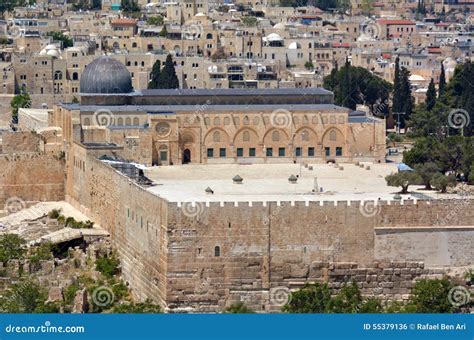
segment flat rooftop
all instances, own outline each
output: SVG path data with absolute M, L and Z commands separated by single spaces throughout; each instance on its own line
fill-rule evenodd
M 338 164 L 345 169 L 341 170 L 330 164 L 309 164 L 308 168 L 298 164 L 254 164 L 250 165 L 228 164 L 205 164 L 150 167 L 145 169 L 145 175 L 156 184 L 147 190 L 171 202 L 226 202 L 291 201 L 336 201 L 359 200 L 393 200 L 394 195 L 401 189 L 386 185 L 385 176 L 397 171 L 396 163 L 387 163 L 381 164 L 363 163 L 370 166 L 370 170 L 351 164 Z M 411 195 L 403 195 L 404 199 L 435 199 L 442 196 L 433 191 L 420 191 L 421 186 L 410 186 Z M 243 184 L 234 184 L 232 178 L 237 175 L 243 178 Z M 299 176 L 296 184 L 289 183 L 288 178 L 292 175 Z M 313 192 L 315 185 L 315 176 L 317 180 L 317 187 L 322 188 L 322 192 Z M 213 190 L 214 194 L 205 193 L 207 186 Z M 442 198 L 447 198 L 452 195 L 443 194 Z M 308 170 L 312 166 L 314 170 Z

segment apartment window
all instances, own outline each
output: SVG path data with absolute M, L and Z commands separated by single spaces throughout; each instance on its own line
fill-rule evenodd
M 330 155 L 330 147 L 325 147 L 325 154 L 328 158 Z
M 279 153 L 279 157 L 284 157 L 285 155 L 285 149 L 284 147 L 280 147 L 278 153 Z
M 255 157 L 256 155 L 256 149 L 254 148 L 250 148 L 249 151 L 249 156 L 251 157 Z
M 207 157 L 209 158 L 213 158 L 214 154 L 214 149 L 210 148 L 209 148 L 207 150 Z
M 220 257 L 220 247 L 218 246 L 217 245 L 214 249 L 214 256 L 216 257 Z
M 243 157 L 243 148 L 237 148 L 237 157 Z
M 336 156 L 342 156 L 342 147 L 336 147 Z
M 220 148 L 219 151 L 219 155 L 221 158 L 225 158 L 226 156 L 226 148 Z
M 308 150 L 308 156 L 310 157 L 314 157 L 315 153 L 315 151 L 314 147 L 309 147 Z
M 295 151 L 295 153 L 296 157 L 300 157 L 302 152 L 302 148 L 301 147 L 297 147 Z
M 268 157 L 272 157 L 273 155 L 273 149 L 271 148 L 266 148 L 266 156 Z

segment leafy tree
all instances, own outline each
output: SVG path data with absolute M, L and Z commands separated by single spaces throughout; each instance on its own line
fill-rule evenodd
M 387 143 L 388 145 L 392 145 L 394 148 L 396 145 L 396 143 L 398 143 L 402 141 L 402 137 L 399 135 L 393 132 L 392 132 L 387 135 Z
M 162 89 L 175 89 L 179 88 L 179 81 L 176 74 L 175 68 L 173 63 L 172 56 L 169 54 L 166 59 L 165 64 L 158 77 L 157 82 L 157 88 Z
M 338 105 L 342 105 L 355 110 L 357 104 L 364 104 L 368 105 L 372 112 L 376 112 L 375 107 L 378 106 L 377 113 L 383 115 L 388 114 L 388 105 L 383 105 L 380 109 L 378 104 L 387 102 L 392 88 L 391 84 L 373 74 L 364 68 L 360 67 L 354 67 L 346 60 L 345 66 L 339 69 L 336 66 L 331 72 L 331 74 L 325 77 L 323 83 L 323 87 L 334 92 L 335 96 L 335 101 Z
M 121 7 L 122 11 L 127 13 L 130 12 L 139 12 L 140 10 L 140 8 L 137 1 L 133 0 L 121 0 Z
M 431 190 L 431 182 L 436 174 L 439 174 L 439 168 L 435 163 L 431 162 L 426 162 L 428 163 L 420 163 L 415 165 L 415 169 L 422 182 L 425 186 L 425 190 Z
M 156 60 L 152 68 L 151 74 L 150 77 L 151 79 L 149 83 L 148 84 L 148 89 L 157 89 L 158 87 L 158 83 L 161 72 L 161 62 L 160 60 Z
M 74 45 L 73 40 L 73 39 L 65 35 L 61 32 L 57 32 L 53 31 L 54 32 L 48 32 L 47 35 L 48 36 L 52 37 L 53 41 L 58 41 L 62 42 L 62 47 L 65 48 L 71 47 Z
M 16 124 L 17 122 L 18 124 L 18 112 L 19 108 L 27 108 L 31 107 L 31 101 L 30 97 L 28 93 L 22 93 L 17 95 L 12 99 L 10 103 L 12 110 L 12 122 Z
M 474 163 L 473 163 L 470 168 L 470 175 L 469 173 L 468 178 L 469 184 L 474 184 Z
M 342 287 L 340 291 L 335 298 L 331 299 L 329 306 L 329 311 L 335 313 L 357 313 L 363 301 L 360 291 L 356 283 L 352 282 L 351 284 L 347 284 Z
M 400 172 L 391 174 L 385 177 L 385 179 L 387 183 L 387 185 L 395 187 L 401 187 L 402 189 L 401 193 L 403 194 L 407 194 L 409 185 L 417 184 L 419 182 L 419 178 L 417 174 L 415 172 L 411 171 L 402 171 Z
M 433 78 L 431 78 L 426 95 L 426 101 L 425 99 L 426 109 L 429 111 L 431 111 L 435 105 L 436 103 L 436 91 Z
M 283 306 L 283 311 L 291 313 L 324 313 L 328 311 L 331 300 L 331 293 L 327 284 L 313 283 L 315 284 L 308 284 L 303 288 L 294 292 L 291 292 L 291 297 L 289 303 Z
M 116 256 L 112 254 L 108 257 L 101 257 L 96 260 L 96 270 L 102 273 L 105 277 L 110 278 L 111 278 L 119 272 L 118 268 L 120 264 L 120 262 Z
M 409 80 L 410 74 L 407 68 L 402 67 L 400 74 L 400 89 L 402 96 L 402 104 L 400 112 L 404 112 L 403 121 L 406 119 L 409 119 L 412 112 L 414 99 L 411 94 L 411 84 Z
M 453 175 L 449 175 L 447 176 L 443 174 L 439 173 L 436 173 L 433 177 L 431 181 L 431 184 L 438 190 L 442 193 L 446 193 L 447 189 L 447 187 L 452 187 L 456 185 L 456 179 Z
M 444 278 L 445 279 L 425 280 L 421 280 L 417 282 L 411 291 L 411 297 L 406 308 L 407 312 L 424 313 L 452 313 L 455 309 L 453 305 L 448 301 L 449 292 L 453 285 L 448 279 Z
M 402 98 L 401 87 L 400 72 L 399 61 L 399 57 L 397 56 L 395 60 L 394 78 L 393 91 L 392 111 L 395 112 L 401 112 L 402 108 Z
M 226 313 L 239 314 L 247 314 L 254 313 L 254 311 L 246 306 L 243 302 L 238 302 L 228 307 L 225 311 Z
M 410 129 L 411 134 L 416 137 L 421 137 L 434 136 L 442 139 L 446 134 L 446 129 L 448 118 L 448 110 L 445 104 L 437 100 L 436 104 L 432 110 L 427 110 L 425 105 L 418 105 L 414 110 L 410 117 L 410 121 L 407 121 L 407 125 Z
M 242 18 L 242 23 L 247 27 L 255 27 L 257 25 L 258 19 L 256 17 L 250 16 L 246 16 Z
M 363 14 L 368 16 L 369 15 L 371 14 L 374 8 L 374 0 L 362 0 L 360 8 L 361 8 Z
M 304 66 L 306 66 L 304 67 L 308 70 L 313 70 L 314 68 L 314 66 L 312 62 L 311 61 L 307 61 Z
M 78 98 L 75 96 L 73 96 L 72 103 L 75 104 L 75 103 L 78 104 L 79 102 Z
M 30 280 L 27 280 L 13 285 L 9 291 L 0 299 L 0 312 L 7 313 L 56 313 L 60 311 L 55 304 L 46 304 L 47 296 L 46 290 L 36 283 Z
M 385 310 L 384 309 L 379 299 L 373 298 L 369 298 L 361 303 L 359 308 L 358 309 L 358 313 L 381 313 Z
M 21 259 L 25 252 L 25 247 L 26 241 L 22 238 L 15 234 L 5 234 L 0 236 L 0 262 L 6 263 L 10 260 L 15 259 Z
M 39 261 L 49 260 L 53 259 L 53 251 L 58 247 L 50 242 L 45 242 L 33 248 L 33 249 L 30 256 L 29 257 L 30 262 L 33 264 L 38 264 L 41 262 Z
M 166 26 L 165 24 L 159 34 L 160 37 L 166 37 L 168 33 Z
M 121 304 L 117 306 L 116 306 L 112 309 L 112 313 L 124 313 L 131 314 L 129 313 L 138 314 L 153 314 L 162 313 L 162 310 L 160 306 L 156 304 L 154 304 L 149 300 L 144 301 L 146 302 L 140 303 L 135 303 Z
M 147 18 L 146 23 L 147 25 L 158 26 L 162 26 L 164 22 L 164 18 L 160 15 L 159 15 L 155 17 L 151 17 Z

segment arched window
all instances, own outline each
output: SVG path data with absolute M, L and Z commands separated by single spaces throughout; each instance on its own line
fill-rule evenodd
M 128 126 L 132 125 L 131 124 L 131 118 L 129 117 L 127 117 L 125 121 L 125 125 Z
M 210 125 L 210 118 L 206 117 L 204 118 L 204 122 L 206 126 Z
M 206 39 L 213 39 L 213 35 L 210 33 L 209 32 L 206 36 Z
M 219 117 L 215 117 L 214 120 L 214 125 L 218 125 L 216 126 L 220 125 L 220 118 Z
M 139 120 L 136 116 L 134 119 L 133 117 L 133 124 L 134 126 L 138 126 L 139 124 Z
M 249 131 L 244 131 L 243 134 L 243 141 L 246 142 L 250 141 L 250 135 Z
M 337 139 L 337 135 L 335 130 L 331 130 L 333 131 L 330 131 L 329 138 L 330 141 L 336 141 Z
M 132 48 L 137 48 L 137 43 L 135 42 L 132 43 Z
M 344 124 L 345 120 L 345 117 L 343 116 L 339 116 L 338 119 L 338 123 L 340 124 Z
M 318 124 L 318 118 L 316 114 L 315 116 L 313 116 L 312 120 L 312 124 Z
M 303 124 L 308 124 L 308 117 L 305 115 L 304 114 L 303 120 Z
M 230 118 L 229 117 L 225 117 L 224 120 L 224 125 L 230 125 Z
M 119 117 L 121 118 L 118 118 L 117 125 L 119 126 L 123 126 L 123 118 Z
M 76 80 L 77 81 L 79 77 L 78 78 L 78 73 L 77 72 L 73 72 L 72 76 L 72 80 Z
M 217 245 L 214 249 L 214 256 L 216 257 L 220 257 L 220 247 L 218 246 Z
M 90 126 L 91 122 L 90 123 L 90 118 L 85 118 L 84 121 L 84 125 L 86 126 Z
M 330 117 L 330 124 L 336 124 L 336 117 L 332 115 Z
M 245 125 L 249 125 L 249 120 L 248 116 L 245 116 L 243 120 L 243 124 Z
M 253 119 L 253 123 L 254 125 L 258 125 L 260 121 L 260 118 L 257 116 L 256 115 Z
M 219 131 L 215 131 L 213 134 L 213 141 L 216 142 L 220 142 L 220 133 Z
M 60 71 L 56 71 L 54 75 L 54 79 L 57 80 L 62 80 L 62 72 Z
M 278 131 L 273 131 L 272 136 L 272 141 L 277 142 L 280 140 L 280 135 Z

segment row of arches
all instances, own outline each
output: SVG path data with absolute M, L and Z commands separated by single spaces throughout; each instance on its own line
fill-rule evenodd
M 235 117 L 227 116 L 223 117 L 217 116 L 213 118 L 207 117 L 204 118 L 204 123 L 207 127 L 211 125 L 216 126 L 243 125 L 259 125 L 263 121 L 264 124 L 271 124 L 272 120 L 271 116 L 266 116 L 256 115 L 251 117 L 247 116 L 242 117 L 236 116 Z M 315 125 L 320 124 L 342 124 L 346 123 L 346 115 L 322 115 L 317 114 L 313 115 L 305 115 L 301 116 L 297 115 L 292 115 L 290 123 L 290 117 L 284 117 L 289 123 L 300 124 L 311 124 Z M 196 120 L 199 120 L 199 117 L 196 117 Z

